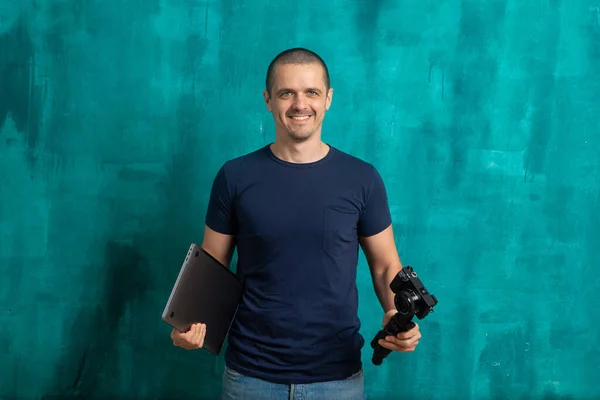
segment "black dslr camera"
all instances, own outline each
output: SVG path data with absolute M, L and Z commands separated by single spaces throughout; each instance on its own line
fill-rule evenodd
M 422 319 L 435 310 L 432 309 L 438 302 L 435 296 L 429 293 L 422 283 L 417 274 L 412 267 L 408 266 L 402 268 L 390 285 L 391 290 L 395 293 L 394 303 L 398 311 L 383 329 L 379 331 L 371 342 L 371 346 L 374 350 L 372 361 L 374 365 L 380 365 L 385 357 L 389 355 L 391 351 L 379 345 L 378 341 L 388 336 L 396 336 L 398 333 L 408 331 L 416 325 L 411 321 L 416 314 L 418 319 Z

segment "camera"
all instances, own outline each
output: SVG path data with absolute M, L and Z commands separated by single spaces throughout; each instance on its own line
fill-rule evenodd
M 372 362 L 375 365 L 381 365 L 383 361 L 392 351 L 379 345 L 378 341 L 388 336 L 395 336 L 399 333 L 412 329 L 415 325 L 412 320 L 415 315 L 419 320 L 425 318 L 429 313 L 434 311 L 433 307 L 438 303 L 437 299 L 433 294 L 429 293 L 422 283 L 417 274 L 412 267 L 408 266 L 402 268 L 390 284 L 390 288 L 395 295 L 394 300 L 395 307 L 399 311 L 391 319 L 383 329 L 378 332 L 371 342 L 371 346 L 374 351 Z

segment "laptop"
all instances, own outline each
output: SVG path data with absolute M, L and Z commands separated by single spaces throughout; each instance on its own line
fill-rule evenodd
M 162 320 L 180 332 L 186 332 L 195 323 L 206 323 L 206 332 L 203 347 L 215 355 L 219 355 L 234 319 L 241 301 L 243 292 L 243 284 L 236 275 L 199 245 L 192 243 L 189 249 L 162 314 Z

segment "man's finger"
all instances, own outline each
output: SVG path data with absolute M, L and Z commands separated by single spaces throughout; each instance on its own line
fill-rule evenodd
M 204 325 L 199 323 L 195 325 L 194 325 L 192 329 L 191 328 L 192 334 L 188 340 L 193 349 L 194 348 L 200 347 L 203 342 L 203 334 L 204 336 L 203 330 Z
M 201 328 L 201 331 L 198 344 L 198 347 L 202 347 L 203 345 L 206 333 L 206 326 L 204 323 Z
M 414 350 L 418 343 L 420 338 L 416 337 L 409 339 L 398 339 L 392 336 L 388 336 L 383 342 L 389 346 L 387 347 L 396 351 L 414 351 Z
M 420 335 L 415 335 L 417 336 L 413 336 L 404 338 L 400 338 L 392 336 L 387 336 L 385 339 L 386 341 L 402 346 L 420 339 Z
M 414 337 L 421 337 L 421 334 L 419 330 L 412 329 L 406 332 L 401 332 L 396 335 L 396 338 L 401 339 L 410 339 Z
M 197 327 L 197 332 L 195 337 L 194 344 L 197 347 L 199 347 L 201 342 L 203 338 L 203 324 L 199 324 Z
M 196 346 L 199 340 L 200 336 L 201 325 L 199 324 L 193 326 L 193 333 L 191 338 L 190 339 L 190 343 L 194 346 Z
M 401 346 L 388 341 L 382 340 L 380 340 L 379 343 L 381 346 L 390 350 L 400 352 L 411 352 L 415 350 L 416 346 L 417 345 L 413 345 Z
M 391 350 L 401 352 L 410 352 L 414 351 L 418 343 L 418 341 L 414 342 L 409 342 L 401 344 L 398 344 L 383 340 L 379 342 L 382 346 Z

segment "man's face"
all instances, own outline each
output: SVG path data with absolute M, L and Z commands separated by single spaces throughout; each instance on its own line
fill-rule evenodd
M 290 64 L 277 65 L 274 71 L 274 77 L 270 97 L 268 92 L 264 90 L 264 97 L 268 108 L 275 120 L 277 133 L 285 134 L 295 142 L 301 142 L 307 140 L 315 134 L 320 134 L 323 119 L 331 104 L 333 89 L 326 90 L 323 67 L 317 63 L 300 65 Z

